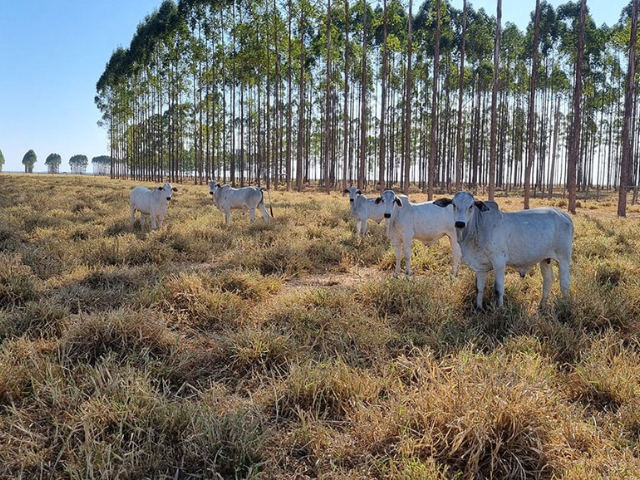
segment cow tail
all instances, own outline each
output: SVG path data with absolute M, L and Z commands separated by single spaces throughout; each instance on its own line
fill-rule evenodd
M 274 218 L 272 206 L 272 203 L 270 195 L 270 191 L 266 188 L 262 187 L 261 190 L 262 192 L 267 191 L 268 197 L 269 197 L 270 211 L 271 217 Z M 264 193 L 263 195 L 263 200 L 264 198 Z

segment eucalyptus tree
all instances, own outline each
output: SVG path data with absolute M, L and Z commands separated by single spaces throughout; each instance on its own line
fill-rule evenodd
M 495 184 L 497 145 L 497 122 L 498 84 L 499 58 L 501 31 L 502 5 L 502 0 L 497 0 L 497 9 L 496 32 L 494 44 L 493 59 L 493 68 L 491 112 L 490 148 L 488 190 L 488 199 L 493 201 L 495 192 Z
M 437 139 L 438 109 L 438 89 L 439 73 L 440 51 L 441 25 L 441 0 L 436 0 L 435 8 L 436 12 L 435 18 L 436 30 L 434 44 L 434 53 L 432 90 L 431 113 L 430 143 L 428 177 L 428 187 L 427 191 L 429 200 L 433 200 L 435 177 L 435 167 L 437 148 Z
M 383 0 L 382 25 L 382 50 L 381 71 L 380 75 L 381 79 L 381 100 L 379 126 L 379 170 L 378 179 L 380 192 L 384 191 L 388 185 L 385 179 L 386 153 L 386 129 L 387 107 L 387 90 L 389 63 L 389 54 L 387 41 L 388 29 L 388 17 L 387 0 Z
M 483 173 L 483 160 L 482 153 L 486 148 L 485 142 L 486 136 L 486 122 L 485 113 L 488 93 L 492 77 L 492 67 L 488 60 L 493 50 L 493 40 L 495 36 L 495 21 L 482 9 L 475 11 L 469 8 L 468 17 L 466 51 L 472 73 L 470 98 L 471 110 L 470 155 L 471 159 L 469 183 L 473 189 L 477 188 L 478 183 L 482 181 Z
M 48 173 L 52 174 L 59 173 L 59 167 L 62 161 L 61 156 L 56 153 L 52 153 L 47 156 L 45 163 L 46 167 L 47 165 Z
M 360 134 L 357 185 L 359 189 L 364 189 L 367 148 L 367 125 L 368 97 L 367 78 L 368 62 L 367 58 L 369 39 L 369 19 L 373 16 L 368 11 L 370 7 L 366 0 L 360 0 L 361 9 L 362 29 L 361 42 L 360 46 L 361 50 L 360 75 L 360 107 L 359 122 Z
M 629 43 L 628 64 L 625 85 L 624 117 L 623 121 L 622 146 L 618 207 L 617 214 L 622 217 L 626 216 L 627 192 L 631 176 L 631 171 L 633 151 L 632 134 L 631 128 L 633 109 L 633 102 L 635 86 L 635 69 L 637 61 L 636 48 L 638 24 L 638 0 L 632 0 L 631 25 L 632 23 Z
M 416 15 L 413 27 L 413 39 L 415 39 L 416 51 L 414 71 L 416 102 L 419 107 L 417 118 L 416 135 L 418 135 L 418 171 L 419 185 L 425 193 L 429 190 L 433 191 L 440 175 L 446 176 L 444 164 L 440 164 L 439 152 L 443 151 L 447 135 L 443 128 L 443 135 L 438 135 L 440 102 L 439 86 L 442 82 L 440 65 L 443 65 L 445 96 L 449 94 L 451 67 L 452 62 L 451 57 L 455 40 L 453 31 L 452 10 L 448 3 L 430 0 L 422 4 Z M 448 106 L 444 108 L 445 113 L 441 118 L 449 118 Z M 445 97 L 444 101 L 448 105 L 449 99 Z M 437 140 L 439 136 L 443 137 L 442 141 Z
M 101 156 L 96 156 L 92 158 L 91 162 L 93 167 L 94 175 L 108 175 L 111 163 L 111 157 L 107 155 L 99 155 Z
M 305 134 L 307 122 L 305 118 L 307 102 L 306 96 L 307 78 L 309 74 L 307 62 L 307 48 L 306 44 L 310 35 L 312 27 L 310 23 L 311 18 L 312 6 L 307 0 L 301 0 L 299 3 L 298 18 L 298 30 L 299 40 L 298 45 L 299 49 L 297 71 L 298 76 L 297 81 L 298 94 L 297 125 L 296 156 L 296 187 L 297 191 L 301 191 L 305 173 L 303 163 L 305 152 Z
M 530 184 L 531 170 L 535 154 L 534 149 L 534 133 L 536 83 L 538 67 L 538 49 L 540 26 L 540 0 L 536 0 L 534 23 L 534 31 L 532 51 L 532 58 L 530 84 L 529 109 L 529 114 L 527 130 L 527 161 L 525 170 L 524 187 L 524 209 L 530 209 Z
M 463 113 L 463 95 L 465 68 L 466 31 L 467 27 L 467 1 L 463 0 L 463 7 L 461 24 L 460 43 L 460 50 L 458 86 L 458 103 L 456 137 L 455 179 L 455 187 L 456 191 L 462 190 L 462 183 L 463 179 L 462 175 L 463 171 L 462 167 L 463 155 L 462 141 L 463 129 L 462 117 Z
M 129 112 L 127 81 L 127 72 L 130 67 L 127 60 L 128 52 L 120 46 L 112 54 L 96 85 L 97 94 L 95 98 L 96 105 L 102 113 L 102 117 L 99 123 L 107 128 L 111 153 L 111 163 L 110 170 L 112 179 L 126 174 L 123 168 L 125 164 L 127 155 L 123 148 L 124 132 Z
M 33 173 L 33 168 L 35 164 L 37 161 L 37 156 L 33 149 L 31 149 L 26 152 L 24 156 L 23 155 L 22 163 L 25 167 L 25 173 Z
M 402 180 L 403 190 L 405 194 L 409 194 L 410 180 L 411 156 L 411 139 L 412 125 L 411 121 L 412 113 L 413 87 L 413 1 L 409 0 L 408 10 L 407 31 L 406 75 L 405 83 L 404 96 L 405 107 L 404 112 L 404 120 L 403 157 L 404 167 Z
M 84 174 L 88 165 L 88 159 L 86 155 L 82 154 L 77 154 L 70 157 L 69 161 L 69 165 L 71 169 L 72 173 L 79 174 Z
M 568 211 L 574 214 L 576 213 L 577 166 L 580 154 L 581 107 L 582 83 L 582 72 L 584 56 L 585 36 L 586 0 L 581 0 L 580 7 L 578 41 L 576 51 L 576 60 L 575 77 L 573 97 L 573 113 L 571 139 L 568 162 L 568 192 L 569 198 L 568 207 Z
M 2 170 L 3 166 L 5 163 L 5 158 L 3 154 L 1 148 L 0 150 L 0 173 Z

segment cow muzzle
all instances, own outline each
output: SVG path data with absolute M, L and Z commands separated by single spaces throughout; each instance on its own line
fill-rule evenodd
M 352 203 L 354 202 L 354 199 L 352 199 L 348 200 Z
M 384 213 L 384 218 L 390 218 L 391 216 L 391 214 L 389 213 Z
M 171 197 L 167 197 L 166 200 L 169 201 L 171 200 Z
M 456 221 L 454 225 L 455 225 L 456 228 L 461 229 L 465 228 L 466 225 L 465 222 L 461 221 Z

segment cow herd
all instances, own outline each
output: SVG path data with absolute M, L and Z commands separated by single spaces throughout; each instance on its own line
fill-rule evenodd
M 452 275 L 456 277 L 461 260 L 476 273 L 476 308 L 481 309 L 487 273 L 493 269 L 495 280 L 494 286 L 499 307 L 504 304 L 505 270 L 509 265 L 524 276 L 535 264 L 539 265 L 543 280 L 541 306 L 545 305 L 554 280 L 552 261 L 558 264 L 561 292 L 567 296 L 570 283 L 570 266 L 573 238 L 573 223 L 568 214 L 552 208 L 544 207 L 514 212 L 502 212 L 496 202 L 476 200 L 470 192 L 458 192 L 451 198 L 441 198 L 431 202 L 414 203 L 406 196 L 387 190 L 375 198 L 368 198 L 354 186 L 343 191 L 350 196 L 350 215 L 356 220 L 356 234 L 365 237 L 368 219 L 378 222 L 386 220 L 386 234 L 394 247 L 396 261 L 394 277 L 400 274 L 402 255 L 405 260 L 405 275 L 410 276 L 411 245 L 414 239 L 430 246 L 444 236 L 448 236 L 452 252 Z M 265 188 L 255 187 L 236 188 L 210 181 L 209 186 L 214 206 L 225 214 L 225 224 L 229 227 L 231 210 L 249 212 L 251 222 L 255 221 L 255 210 L 259 209 L 266 222 L 270 222 L 264 201 Z M 133 229 L 136 211 L 141 212 L 140 225 L 144 229 L 145 217 L 150 217 L 152 229 L 161 228 L 173 192 L 178 190 L 169 183 L 155 188 L 135 187 L 130 192 L 130 221 Z

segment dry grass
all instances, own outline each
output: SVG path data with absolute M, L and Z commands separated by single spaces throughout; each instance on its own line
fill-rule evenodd
M 487 292 L 485 312 L 474 311 L 474 277 L 466 267 L 452 280 L 448 242 L 443 241 L 430 248 L 414 244 L 412 279 L 391 279 L 395 259 L 382 225 L 371 224 L 366 239 L 356 238 L 346 199 L 337 194 L 271 192 L 276 219 L 269 225 L 234 212 L 231 227 L 225 228 L 222 214 L 212 207 L 206 186 L 184 184 L 173 198 L 163 229 L 153 232 L 129 231 L 128 192 L 134 182 L 80 176 L 2 175 L 0 205 L 0 478 L 195 478 L 452 479 L 503 478 L 540 479 L 640 479 L 640 269 L 638 207 L 630 207 L 630 219 L 615 218 L 615 194 L 601 195 L 601 201 L 581 199 L 576 225 L 570 299 L 563 300 L 555 284 L 549 307 L 540 311 L 541 279 L 537 270 L 522 279 L 514 272 L 507 274 L 505 308 L 495 308 L 493 293 Z M 505 210 L 520 209 L 521 199 L 513 196 L 497 198 Z M 556 198 L 534 203 L 566 208 L 566 200 Z

